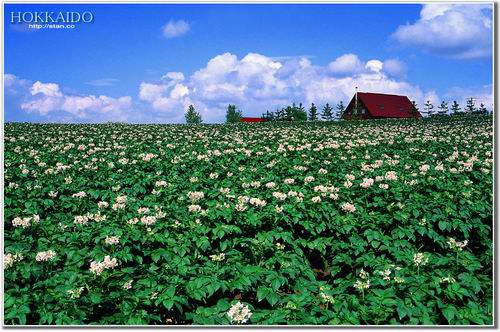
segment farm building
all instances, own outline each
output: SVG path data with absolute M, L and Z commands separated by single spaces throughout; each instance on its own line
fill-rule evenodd
M 266 120 L 262 118 L 258 117 L 241 117 L 240 122 L 245 122 L 249 123 L 258 122 L 265 122 Z
M 417 118 L 422 117 L 419 112 L 413 110 L 413 106 L 408 97 L 404 96 L 388 94 L 361 92 L 357 92 L 351 100 L 342 116 L 343 119 L 348 120 L 355 118 L 360 119 L 401 118 Z

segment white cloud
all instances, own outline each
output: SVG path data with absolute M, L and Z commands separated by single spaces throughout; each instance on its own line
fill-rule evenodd
M 132 106 L 132 99 L 128 96 L 116 98 L 105 96 L 65 94 L 57 83 L 45 83 L 38 81 L 31 84 L 29 81 L 19 78 L 11 74 L 5 74 L 5 82 L 8 94 L 12 96 L 16 95 L 16 101 L 20 110 L 29 113 L 37 114 L 57 121 L 61 119 L 73 119 L 71 120 L 85 119 L 91 122 L 94 121 L 100 122 L 103 118 L 103 114 L 109 114 L 109 119 L 120 119 L 125 120 L 124 116 L 127 111 L 131 110 Z
M 402 71 L 404 64 L 398 60 L 391 59 L 384 61 L 373 59 L 364 63 L 354 53 L 339 57 L 327 66 L 316 66 L 307 58 L 292 58 L 281 61 L 256 53 L 250 53 L 240 59 L 234 54 L 224 53 L 209 60 L 205 67 L 198 70 L 188 78 L 183 79 L 181 83 L 174 81 L 174 77 L 185 77 L 179 73 L 175 75 L 168 75 L 169 80 L 158 83 L 141 82 L 139 93 L 140 99 L 148 103 L 153 109 L 172 119 L 183 121 L 184 112 L 191 103 L 200 111 L 205 122 L 214 122 L 223 121 L 225 109 L 229 103 L 235 103 L 248 116 L 260 116 L 263 112 L 288 105 L 293 102 L 309 105 L 314 102 L 320 107 L 326 103 L 335 104 L 341 100 L 346 103 L 352 98 L 356 86 L 362 91 L 399 94 L 408 95 L 412 100 L 423 101 L 427 92 L 423 91 L 417 86 L 396 77 L 395 72 Z
M 180 37 L 186 34 L 190 31 L 190 24 L 187 22 L 183 20 L 172 20 L 162 27 L 162 29 L 164 37 L 171 39 L 172 38 Z
M 140 99 L 145 101 L 152 102 L 157 99 L 160 98 L 163 92 L 166 91 L 167 87 L 166 85 L 156 84 L 154 84 L 142 82 L 140 85 L 139 90 L 139 97 Z
M 365 68 L 372 72 L 379 73 L 381 72 L 384 66 L 384 64 L 382 61 L 378 60 L 374 59 L 376 60 L 370 60 L 366 63 Z
M 171 90 L 170 94 L 170 98 L 175 99 L 180 99 L 183 97 L 187 96 L 189 93 L 189 89 L 185 86 L 181 84 L 176 84 L 174 88 Z
M 33 95 L 42 94 L 48 97 L 58 97 L 62 96 L 62 93 L 60 92 L 58 84 L 52 83 L 43 83 L 39 81 L 37 81 L 32 85 L 31 90 L 31 94 Z
M 383 68 L 386 73 L 391 76 L 396 77 L 404 77 L 406 73 L 406 65 L 401 61 L 397 59 L 388 59 L 383 62 Z
M 185 78 L 183 73 L 181 72 L 168 72 L 168 73 L 161 77 L 162 80 L 166 80 L 179 81 L 179 82 L 184 80 Z
M 423 49 L 429 52 L 459 58 L 474 58 L 488 56 L 492 56 L 492 5 L 476 4 L 425 4 L 420 13 L 420 19 L 412 24 L 408 24 L 398 27 L 392 37 L 403 45 Z
M 363 64 L 356 54 L 346 54 L 337 58 L 328 65 L 329 69 L 332 73 L 339 74 L 352 74 L 361 72 L 364 68 Z

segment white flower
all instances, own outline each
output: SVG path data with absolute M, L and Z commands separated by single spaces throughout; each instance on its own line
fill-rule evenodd
M 388 181 L 392 181 L 397 180 L 397 177 L 396 172 L 392 171 L 388 171 L 390 172 L 386 172 L 385 177 L 386 180 Z
M 334 303 L 334 299 L 333 296 L 329 295 L 328 295 L 325 293 L 321 292 L 320 295 L 321 298 L 324 302 L 332 304 Z
M 149 213 L 150 209 L 147 207 L 140 207 L 140 209 L 139 207 L 137 211 L 138 213 L 139 214 L 145 214 Z
M 227 314 L 230 319 L 231 323 L 235 323 L 239 324 L 246 323 L 250 318 L 252 315 L 252 313 L 247 305 L 242 304 L 239 300 L 238 302 L 231 306 L 231 307 L 227 313 Z
M 425 173 L 426 172 L 429 170 L 430 166 L 426 164 L 422 165 L 419 168 L 420 171 Z
M 267 204 L 265 200 L 262 200 L 258 198 L 250 198 L 249 202 L 250 204 L 258 207 L 262 207 L 266 205 Z
M 350 203 L 343 203 L 341 206 L 342 210 L 347 212 L 351 212 L 352 213 L 356 211 L 356 209 L 354 205 Z
M 97 275 L 99 275 L 106 269 L 112 269 L 119 265 L 116 258 L 111 259 L 107 254 L 102 262 L 94 261 L 91 262 L 90 269 L 91 272 Z
M 188 210 L 190 212 L 194 212 L 194 213 L 202 211 L 201 210 L 201 206 L 193 204 L 194 205 L 189 205 Z
M 155 216 L 143 216 L 140 220 L 141 223 L 147 226 L 151 225 L 155 223 L 157 219 Z
M 4 268 L 6 269 L 10 267 L 15 263 L 21 261 L 24 257 L 23 255 L 19 253 L 15 254 L 10 253 L 8 254 L 4 254 Z
M 133 280 L 131 280 L 129 281 L 124 283 L 123 288 L 126 289 L 131 289 L 132 287 Z
M 84 289 L 84 287 L 78 287 L 80 288 L 69 290 L 67 290 L 67 292 L 70 296 L 70 298 L 74 299 L 79 298 Z
M 390 280 L 391 270 L 389 269 L 387 269 L 383 271 L 379 271 L 379 273 L 382 277 L 383 280 Z
M 368 289 L 370 286 L 370 280 L 364 280 L 366 281 L 358 280 L 354 283 L 354 288 L 359 289 L 357 290 L 361 290 Z
M 109 245 L 111 245 L 118 244 L 119 242 L 120 237 L 118 236 L 110 236 L 112 237 L 107 236 L 105 239 L 105 243 Z
M 427 264 L 429 260 L 428 256 L 427 256 L 422 253 L 415 253 L 413 257 L 414 264 L 417 266 L 422 266 Z
M 369 178 L 365 178 L 364 180 L 363 178 L 363 182 L 359 185 L 362 186 L 360 187 L 367 188 L 373 185 L 374 181 L 373 179 Z
M 312 176 L 307 176 L 304 180 L 305 183 L 309 183 L 314 181 L 316 179 Z
M 55 258 L 56 254 L 54 251 L 50 250 L 46 251 L 40 252 L 38 252 L 36 256 L 36 261 L 46 261 L 51 260 Z
M 208 257 L 210 257 L 212 261 L 223 261 L 225 258 L 225 254 L 223 253 L 221 253 L 217 255 L 213 254 L 215 255 L 211 255 Z
M 99 203 L 98 201 L 98 208 L 101 209 L 107 208 L 109 205 L 110 204 L 104 201 L 100 201 Z
M 314 203 L 320 203 L 321 201 L 321 197 L 317 196 L 314 197 L 310 200 Z
M 158 187 L 165 187 L 169 184 L 166 181 L 162 180 L 160 181 L 156 181 L 155 186 Z
M 468 240 L 461 242 L 456 241 L 454 238 L 449 238 L 448 242 L 447 242 L 450 248 L 455 250 L 462 251 L 464 247 L 466 247 L 468 243 Z
M 453 277 L 449 276 L 448 277 L 444 277 L 440 279 L 440 283 L 447 283 L 452 284 L 450 283 L 455 283 L 456 281 Z
M 87 223 L 89 219 L 88 216 L 75 216 L 74 219 L 74 223 L 77 224 L 82 224 L 82 225 Z
M 203 192 L 188 192 L 187 196 L 191 201 L 191 202 L 195 203 L 195 202 L 199 201 L 205 197 L 203 196 L 205 196 Z
M 82 198 L 87 196 L 87 194 L 83 191 L 76 193 L 71 196 L 73 197 Z
M 273 192 L 272 194 L 274 198 L 279 199 L 277 200 L 283 201 L 287 198 L 287 194 L 279 192 Z
M 30 226 L 31 224 L 31 217 L 19 218 L 21 217 L 17 217 L 13 219 L 12 224 L 15 227 L 20 227 L 25 228 Z

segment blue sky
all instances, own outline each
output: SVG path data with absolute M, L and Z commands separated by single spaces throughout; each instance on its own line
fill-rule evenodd
M 323 104 L 349 100 L 357 85 L 364 91 L 405 94 L 421 103 L 428 99 L 436 103 L 442 100 L 462 100 L 471 95 L 492 108 L 492 86 L 491 5 L 425 5 L 406 4 L 236 5 L 13 5 L 5 4 L 5 121 L 61 122 L 99 122 L 113 120 L 133 122 L 183 122 L 185 108 L 192 103 L 202 114 L 206 122 L 219 122 L 224 120 L 224 106 L 233 102 L 248 116 L 257 116 L 266 111 L 294 102 Z M 92 12 L 95 20 L 89 24 L 77 23 L 75 29 L 31 29 L 26 25 L 10 23 L 11 12 L 63 11 Z

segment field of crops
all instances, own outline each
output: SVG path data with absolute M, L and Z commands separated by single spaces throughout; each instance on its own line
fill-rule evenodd
M 377 120 L 342 123 L 273 123 L 226 125 L 61 125 L 5 124 L 4 294 L 5 324 L 434 324 L 493 324 L 493 241 L 492 222 L 493 200 L 493 118 L 477 116 L 426 120 Z

